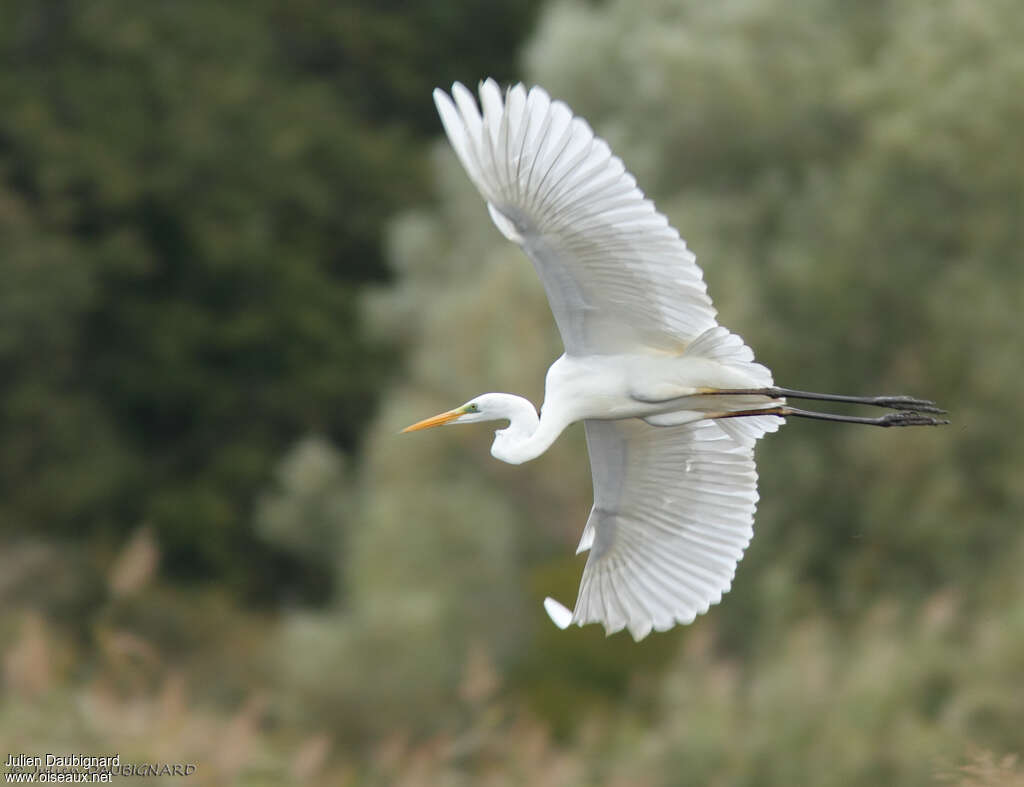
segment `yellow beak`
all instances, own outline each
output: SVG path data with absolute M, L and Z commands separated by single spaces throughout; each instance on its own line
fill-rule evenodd
M 458 408 L 431 417 L 418 422 L 403 429 L 402 433 L 422 430 L 442 425 L 448 423 L 465 414 L 464 408 Z

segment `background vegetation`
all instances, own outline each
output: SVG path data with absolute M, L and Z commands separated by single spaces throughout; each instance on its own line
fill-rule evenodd
M 1021 784 L 1024 717 L 1024 453 L 1017 393 L 1023 385 L 1024 109 L 1024 17 L 1014 0 L 782 4 L 778 0 L 550 2 L 302 3 L 35 2 L 0 7 L 0 561 L 1 741 L 9 752 L 119 752 L 124 760 L 198 761 L 197 783 L 762 785 Z M 561 350 L 539 283 L 517 250 L 502 240 L 438 132 L 429 89 L 486 75 L 539 83 L 591 120 L 698 253 L 723 322 L 746 337 L 782 384 L 827 390 L 928 395 L 950 408 L 954 424 L 942 430 L 883 431 L 794 423 L 759 446 L 762 498 L 754 541 L 723 604 L 693 624 L 638 644 L 593 629 L 556 632 L 538 605 L 545 594 L 571 601 L 583 562 L 571 554 L 591 501 L 582 431 L 573 429 L 541 460 L 515 469 L 490 460 L 486 428 L 397 437 L 399 427 L 489 389 L 541 398 L 544 369 Z

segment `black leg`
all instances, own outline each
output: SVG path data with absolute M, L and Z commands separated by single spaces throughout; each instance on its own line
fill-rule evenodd
M 797 417 L 828 421 L 869 425 L 884 427 L 907 426 L 934 426 L 948 424 L 948 420 L 935 417 L 912 411 L 895 411 L 876 418 L 852 416 L 803 410 L 780 405 L 759 409 L 741 410 L 708 415 L 712 418 L 725 418 L 773 415 L 780 417 Z
M 854 396 L 830 394 L 802 391 L 780 387 L 768 387 L 757 389 L 702 389 L 699 393 L 707 395 L 759 395 L 774 398 L 786 398 L 841 402 L 889 408 L 902 411 L 911 411 L 941 414 L 946 412 L 931 401 L 907 396 Z

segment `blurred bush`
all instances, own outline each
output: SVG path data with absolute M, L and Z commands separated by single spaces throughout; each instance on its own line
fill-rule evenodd
M 416 648 L 395 654 L 395 673 L 456 690 L 457 676 L 444 666 L 464 659 L 471 632 L 494 644 L 498 669 L 514 678 L 507 688 L 572 737 L 604 706 L 670 713 L 662 695 L 676 673 L 650 649 L 711 636 L 713 660 L 733 658 L 737 708 L 757 701 L 753 691 L 777 692 L 778 714 L 823 647 L 838 660 L 792 711 L 792 731 L 760 716 L 763 748 L 730 717 L 706 739 L 720 767 L 724 741 L 748 740 L 750 761 L 728 777 L 676 777 L 668 783 L 794 783 L 806 756 L 828 706 L 811 698 L 836 690 L 834 673 L 851 650 L 872 657 L 876 611 L 896 599 L 905 622 L 878 625 L 892 634 L 927 603 L 954 594 L 958 621 L 1003 614 L 984 594 L 979 576 L 1018 572 L 1007 550 L 1019 544 L 1023 461 L 1012 394 L 1024 369 L 1013 361 L 1024 334 L 1015 313 L 1024 287 L 1019 242 L 1024 153 L 1018 134 L 1024 108 L 1009 87 L 1022 77 L 1016 45 L 1024 20 L 1011 2 L 859 5 L 818 1 L 793 14 L 766 0 L 715 4 L 553 3 L 525 53 L 527 75 L 585 116 L 610 142 L 696 250 L 724 321 L 745 335 L 784 385 L 855 393 L 908 392 L 934 397 L 953 412 L 951 428 L 907 433 L 795 424 L 759 448 L 762 497 L 756 536 L 730 594 L 709 618 L 635 649 L 600 644 L 584 632 L 539 640 L 537 596 L 567 589 L 567 559 L 591 501 L 579 432 L 571 430 L 543 459 L 512 469 L 490 461 L 488 430 L 467 428 L 396 438 L 398 427 L 487 390 L 510 390 L 540 400 L 544 370 L 561 349 L 535 273 L 490 225 L 484 205 L 444 145 L 437 159 L 440 206 L 405 215 L 392 226 L 391 257 L 399 279 L 368 302 L 370 325 L 408 348 L 407 377 L 385 398 L 358 472 L 365 506 L 354 520 L 350 609 L 321 623 L 330 630 L 384 599 L 423 610 L 414 621 L 376 618 L 382 631 L 400 624 Z M 927 777 L 938 754 L 963 734 L 999 752 L 1016 745 L 1006 732 L 1024 721 L 1012 701 L 995 712 L 992 726 L 936 722 L 972 692 L 970 671 L 937 670 L 919 690 L 903 686 L 933 648 L 938 660 L 963 658 L 929 640 L 858 676 L 835 701 L 867 716 L 852 734 L 848 762 L 834 768 L 834 783 L 901 783 Z M 910 749 L 886 749 L 895 729 L 920 716 Z M 465 539 L 497 538 L 489 529 L 502 529 L 503 552 L 463 550 Z M 867 687 L 894 699 L 882 709 L 857 710 Z M 682 734 L 668 739 L 683 765 L 698 745 Z M 495 572 L 485 597 L 472 582 L 482 559 Z M 822 643 L 778 647 L 807 625 Z M 394 713 L 392 724 L 420 723 L 423 711 L 412 705 Z M 1010 677 L 1010 661 L 1002 661 L 994 686 Z M 480 489 L 494 513 L 481 518 Z M 513 626 L 524 632 L 509 643 L 501 636 Z

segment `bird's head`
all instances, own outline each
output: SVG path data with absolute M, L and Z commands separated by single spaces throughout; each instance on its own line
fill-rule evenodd
M 451 410 L 443 412 L 420 421 L 409 426 L 402 430 L 403 433 L 412 432 L 439 426 L 460 423 L 471 423 L 490 420 L 498 417 L 488 413 L 479 400 L 486 398 L 482 396 L 471 400 L 460 406 Z
M 519 397 L 500 393 L 490 393 L 477 396 L 457 408 L 433 416 L 406 427 L 403 432 L 417 431 L 442 425 L 472 423 L 499 420 L 514 420 L 517 415 L 523 412 L 522 403 L 526 401 Z M 536 415 L 532 405 L 526 402 L 535 419 Z
M 473 398 L 461 406 L 420 421 L 405 428 L 402 432 L 411 432 L 444 425 L 496 421 L 509 421 L 508 428 L 496 430 L 492 454 L 503 461 L 517 464 L 524 460 L 517 450 L 537 429 L 539 421 L 534 405 L 524 398 L 504 393 L 487 393 Z

